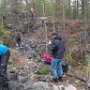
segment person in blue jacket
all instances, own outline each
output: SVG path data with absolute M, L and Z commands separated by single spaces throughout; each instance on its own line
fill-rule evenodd
M 10 51 L 8 47 L 2 44 L 0 44 L 0 74 L 6 74 L 7 68 L 8 58 L 9 60 L 10 55 Z
M 61 36 L 55 33 L 53 35 L 52 44 L 50 44 L 49 49 L 50 49 L 52 58 L 51 65 L 50 65 L 53 78 L 54 81 L 57 82 L 58 82 L 59 79 L 61 82 L 63 74 L 62 63 L 64 57 L 65 49 L 64 43 Z
M 10 55 L 10 51 L 8 47 L 2 44 L 0 44 L 0 88 L 1 86 L 5 87 L 7 84 L 7 66 Z

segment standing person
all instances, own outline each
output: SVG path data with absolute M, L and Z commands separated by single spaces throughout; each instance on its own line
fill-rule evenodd
M 32 20 L 35 15 L 35 11 L 33 7 L 31 7 L 31 14 Z
M 0 44 L 0 89 L 3 85 L 4 88 L 7 84 L 7 66 L 10 55 L 10 51 L 8 47 L 2 44 Z
M 19 46 L 20 46 L 21 38 L 20 34 L 17 29 L 16 31 L 15 29 L 15 37 L 16 45 Z
M 54 82 L 58 82 L 59 79 L 61 82 L 63 74 L 62 65 L 62 61 L 64 56 L 65 48 L 62 38 L 62 37 L 55 33 L 54 32 L 53 37 L 52 44 L 50 48 L 51 52 L 52 59 L 50 67 L 51 67 L 52 77 L 53 75 L 53 80 Z

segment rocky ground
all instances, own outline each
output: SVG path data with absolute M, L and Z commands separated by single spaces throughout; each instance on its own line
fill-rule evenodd
M 86 90 L 85 87 L 85 83 L 73 77 L 67 75 L 63 77 L 63 81 L 61 83 L 60 81 L 57 83 L 52 82 L 52 78 L 51 74 L 49 74 L 50 73 L 50 69 L 48 65 L 46 65 L 42 62 L 40 62 L 44 59 L 42 58 L 41 57 L 41 53 L 38 53 L 41 51 L 42 52 L 46 51 L 44 50 L 45 48 L 45 42 L 41 41 L 37 41 L 28 39 L 28 40 L 23 41 L 20 47 L 15 47 L 17 48 L 13 49 L 12 57 L 10 59 L 8 67 L 8 77 L 10 90 Z M 41 68 L 39 67 L 44 67 L 44 66 L 48 67 L 49 73 L 47 74 L 37 73 L 36 72 Z M 80 77 L 84 78 L 84 75 L 79 74 Z M 79 69 L 77 72 L 82 72 L 80 68 Z M 72 72 L 71 70 L 70 72 Z
M 66 74 L 63 78 L 63 80 L 61 83 L 60 81 L 57 83 L 52 82 L 52 77 L 51 75 L 49 66 L 44 64 L 43 62 L 42 53 L 46 52 L 45 51 L 46 45 L 46 33 L 44 33 L 44 29 L 43 25 L 36 25 L 39 23 L 37 21 L 37 24 L 35 22 L 36 28 L 35 25 L 31 33 L 31 34 L 26 34 L 21 37 L 22 39 L 21 45 L 20 47 L 16 47 L 12 49 L 11 50 L 12 54 L 11 57 L 9 61 L 8 70 L 8 76 L 9 86 L 10 90 L 87 90 L 86 87 L 86 83 L 81 80 L 82 79 L 86 80 L 84 79 L 86 79 L 84 70 L 81 64 L 80 64 L 76 66 L 71 66 L 68 73 L 73 75 L 71 76 L 67 75 Z M 83 30 L 85 29 L 78 27 L 80 26 L 75 26 L 78 23 L 75 23 L 75 25 L 70 22 L 68 26 L 68 23 L 66 27 L 67 30 L 63 31 L 63 29 L 62 25 L 57 24 L 56 28 L 61 35 L 66 39 L 68 48 L 68 53 L 74 51 L 78 49 L 80 49 L 80 51 L 81 52 L 82 46 L 83 41 L 85 41 L 83 37 Z M 48 36 L 51 34 L 50 31 L 52 31 L 52 26 L 48 24 L 50 26 L 46 27 L 51 30 L 48 32 Z M 90 33 L 88 35 L 88 42 L 90 41 L 89 36 Z M 76 77 L 72 77 L 77 75 L 79 78 Z M 82 54 L 80 53 L 80 55 L 78 54 L 79 57 Z M 76 55 L 77 53 L 79 51 L 76 51 Z M 23 30 L 26 31 L 27 29 Z M 32 34 L 33 32 L 35 34 Z M 78 59 L 81 60 L 81 58 Z M 41 72 L 40 70 L 41 67 Z M 47 71 L 45 72 L 42 71 Z M 75 56 L 75 53 L 74 54 Z

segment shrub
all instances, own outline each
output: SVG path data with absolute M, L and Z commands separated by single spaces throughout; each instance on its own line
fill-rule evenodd
M 86 63 L 85 70 L 87 73 L 90 73 L 90 55 L 86 55 L 86 61 L 85 59 Z
M 50 73 L 50 69 L 48 65 L 43 65 L 43 67 L 42 65 L 36 73 L 37 74 L 41 74 L 45 75 L 46 74 L 50 75 L 51 71 Z
M 3 41 L 3 44 L 8 45 L 12 44 L 12 42 L 13 44 L 15 40 L 14 39 L 11 35 L 11 32 L 5 29 L 4 31 L 0 31 L 0 40 Z
M 67 55 L 65 58 L 66 61 L 71 65 L 75 65 L 76 63 L 76 62 L 71 55 Z

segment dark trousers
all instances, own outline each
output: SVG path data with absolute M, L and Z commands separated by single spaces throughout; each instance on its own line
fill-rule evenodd
M 7 66 L 10 55 L 10 51 L 8 50 L 5 55 L 0 58 L 0 74 L 6 74 L 7 70 Z
M 10 55 L 10 51 L 8 50 L 4 56 L 0 57 L 0 90 L 4 90 L 5 86 L 7 88 L 8 84 L 7 77 L 7 66 Z M 6 89 L 5 88 L 5 90 L 6 90 Z M 7 89 L 7 90 L 8 90 L 9 89 Z

